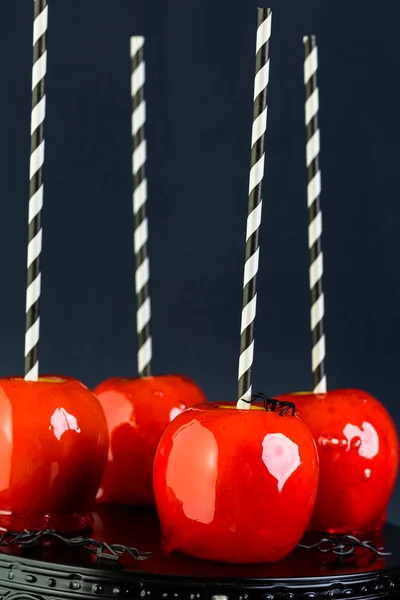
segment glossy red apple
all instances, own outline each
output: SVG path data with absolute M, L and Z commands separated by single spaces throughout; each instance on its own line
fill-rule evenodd
M 280 396 L 279 399 L 295 401 L 298 415 L 312 431 L 318 450 L 320 462 L 320 481 L 315 511 L 309 529 L 315 531 L 334 533 L 362 533 L 379 529 L 385 521 L 387 506 L 393 490 L 397 474 L 399 461 L 399 450 L 398 439 L 394 423 L 383 405 L 369 394 L 361 390 L 343 389 L 317 395 L 304 393 Z
M 45 376 L 36 382 L 26 381 L 22 378 L 0 378 L 0 529 L 5 530 L 16 530 L 55 529 L 65 533 L 77 533 L 90 529 L 92 522 L 91 509 L 106 465 L 108 446 L 108 431 L 104 413 L 97 399 L 89 389 L 77 380 L 69 377 Z
M 191 408 L 176 417 L 163 434 L 155 457 L 153 478 L 155 497 L 163 535 L 163 548 L 167 553 L 176 550 L 198 558 L 235 563 L 258 563 L 278 560 L 290 553 L 305 532 L 314 508 L 318 482 L 318 460 L 315 444 L 308 428 L 295 416 L 288 414 L 281 415 L 273 410 L 253 406 L 251 410 L 240 410 L 226 404 L 208 403 Z
M 111 378 L 100 384 L 94 391 L 104 410 L 108 424 L 110 439 L 110 446 L 106 471 L 97 496 L 99 502 L 142 506 L 155 504 L 152 482 L 152 467 L 157 446 L 164 431 L 170 422 L 185 409 L 204 400 L 204 396 L 200 389 L 191 380 L 175 375 L 140 378 Z
M 191 406 L 207 402 L 207 399 L 201 388 L 192 379 L 180 374 L 170 374 L 161 376 L 173 385 L 176 394 L 179 399 L 185 402 L 186 406 Z

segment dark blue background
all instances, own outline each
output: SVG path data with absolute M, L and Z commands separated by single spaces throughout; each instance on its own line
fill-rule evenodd
M 76 375 L 91 386 L 107 376 L 136 373 L 135 307 L 132 241 L 129 35 L 146 35 L 151 279 L 155 372 L 182 371 L 201 383 L 210 399 L 235 399 L 236 386 L 252 108 L 256 3 L 252 0 L 49 0 L 49 13 L 43 274 L 40 371 Z M 400 4 L 392 0 L 339 2 L 331 0 L 270 0 L 273 12 L 268 136 L 256 342 L 255 386 L 269 393 L 310 388 L 310 346 L 302 35 L 313 32 L 318 36 L 320 69 L 325 275 L 328 386 L 365 388 L 386 404 L 400 429 L 399 367 L 400 355 L 400 210 L 399 205 L 400 107 L 398 27 Z M 0 280 L 0 375 L 20 373 L 23 368 L 30 107 L 31 53 L 33 2 L 17 0 L 2 5 L 2 32 L 0 38 L 0 181 L 1 191 Z M 400 524 L 399 486 L 388 515 Z

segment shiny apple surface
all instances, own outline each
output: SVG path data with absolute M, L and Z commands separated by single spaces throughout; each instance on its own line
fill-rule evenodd
M 36 382 L 26 381 L 22 378 L 0 378 L 0 528 L 4 530 L 15 530 L 53 528 L 65 533 L 74 533 L 90 529 L 92 522 L 91 510 L 105 467 L 108 448 L 108 431 L 104 413 L 98 401 L 89 389 L 77 380 L 69 377 L 47 376 Z
M 177 397 L 185 403 L 189 407 L 197 404 L 201 404 L 207 402 L 207 399 L 204 393 L 198 384 L 190 378 L 180 374 L 170 374 L 161 376 L 173 385 Z
M 359 533 L 378 530 L 385 523 L 386 511 L 395 483 L 399 462 L 399 445 L 395 426 L 389 414 L 382 404 L 368 393 L 355 389 L 342 389 L 316 395 L 309 393 L 283 395 L 277 398 L 295 401 L 298 415 L 307 425 L 313 434 L 318 450 L 320 462 L 320 481 L 315 511 L 309 527 L 312 531 L 335 533 Z
M 239 410 L 224 403 L 220 405 L 210 403 L 189 408 L 170 424 L 163 435 L 156 453 L 153 476 L 155 497 L 163 535 L 163 547 L 166 552 L 177 550 L 197 558 L 236 563 L 255 563 L 279 560 L 291 552 L 305 532 L 314 508 L 318 482 L 318 460 L 315 444 L 308 428 L 295 416 L 279 414 L 256 406 L 249 410 Z
M 165 429 L 173 419 L 189 406 L 198 403 L 199 396 L 194 383 L 185 384 L 184 380 L 175 376 L 155 376 L 142 378 L 112 378 L 105 381 L 95 388 L 94 392 L 98 398 L 104 410 L 109 428 L 110 446 L 105 474 L 97 496 L 98 502 L 141 506 L 154 505 L 154 497 L 152 481 L 152 470 L 156 448 Z

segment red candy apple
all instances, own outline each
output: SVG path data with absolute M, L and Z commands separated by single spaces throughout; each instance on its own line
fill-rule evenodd
M 315 444 L 308 428 L 295 416 L 288 413 L 281 415 L 282 407 L 275 411 L 274 401 L 267 401 L 266 408 L 253 406 L 248 410 L 241 410 L 226 404 L 204 404 L 190 408 L 175 418 L 163 434 L 155 456 L 153 478 L 155 498 L 163 535 L 163 547 L 166 552 L 177 550 L 198 558 L 235 563 L 256 563 L 279 560 L 292 551 L 306 530 L 314 507 L 318 482 L 318 460 Z
M 379 529 L 385 521 L 386 509 L 394 487 L 398 468 L 399 456 L 398 438 L 394 424 L 388 413 L 380 402 L 364 391 L 349 389 L 344 389 L 316 395 L 309 393 L 282 395 L 278 399 L 295 401 L 298 415 L 305 422 L 312 432 L 319 452 L 320 468 L 320 481 L 315 511 L 309 529 L 315 531 L 334 533 L 362 533 Z
M 110 445 L 107 468 L 97 498 L 99 502 L 135 505 L 154 505 L 154 498 L 152 482 L 152 467 L 157 446 L 166 427 L 175 417 L 188 407 L 204 401 L 204 396 L 199 388 L 191 380 L 175 375 L 139 378 L 112 378 L 100 384 L 94 391 L 104 409 L 109 427 Z
M 207 399 L 200 387 L 191 379 L 185 376 L 178 374 L 169 374 L 161 377 L 173 385 L 176 394 L 179 399 L 185 402 L 186 406 L 192 406 L 196 404 L 206 403 Z
M 108 431 L 104 413 L 97 399 L 89 389 L 74 378 L 48 376 L 35 381 L 26 381 L 22 378 L 0 378 L 0 529 L 8 530 L 56 529 L 65 533 L 77 533 L 91 528 L 92 522 L 91 508 L 106 465 L 108 445 Z

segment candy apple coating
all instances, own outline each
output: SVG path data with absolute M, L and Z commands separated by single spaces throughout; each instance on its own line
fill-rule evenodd
M 91 509 L 105 469 L 108 449 L 108 430 L 104 413 L 97 399 L 89 389 L 77 380 L 70 377 L 47 376 L 35 381 L 26 381 L 22 378 L 0 378 L 0 528 L 8 530 L 22 530 L 55 529 L 65 533 L 78 533 L 90 529 L 93 523 Z
M 153 479 L 156 504 L 162 530 L 164 552 L 179 551 L 198 558 L 235 563 L 258 563 L 278 560 L 290 553 L 299 542 L 307 527 L 314 508 L 318 483 L 318 460 L 316 448 L 310 431 L 296 416 L 288 415 L 280 416 L 277 412 L 267 411 L 262 407 L 254 407 L 250 410 L 239 410 L 226 404 L 207 403 L 190 408 L 175 418 L 165 431 L 159 444 L 154 462 Z
M 178 398 L 184 401 L 187 406 L 192 406 L 196 404 L 201 404 L 207 402 L 207 399 L 201 388 L 191 379 L 185 376 L 178 374 L 169 374 L 162 377 L 172 383 Z
M 168 375 L 142 378 L 111 378 L 100 384 L 94 391 L 104 409 L 108 424 L 110 439 L 110 446 L 105 474 L 97 496 L 99 502 L 142 506 L 155 504 L 152 482 L 152 474 L 153 462 L 157 446 L 166 427 L 176 416 L 188 407 L 198 403 L 204 397 L 200 389 L 194 383 L 179 376 Z
M 298 415 L 312 431 L 318 449 L 320 464 L 320 481 L 315 511 L 309 527 L 311 531 L 335 533 L 360 533 L 373 531 L 382 527 L 385 521 L 387 507 L 395 484 L 399 461 L 399 445 L 395 426 L 389 414 L 380 402 L 364 391 L 353 389 L 329 391 L 325 394 L 296 394 L 280 396 L 277 398 L 295 401 Z

